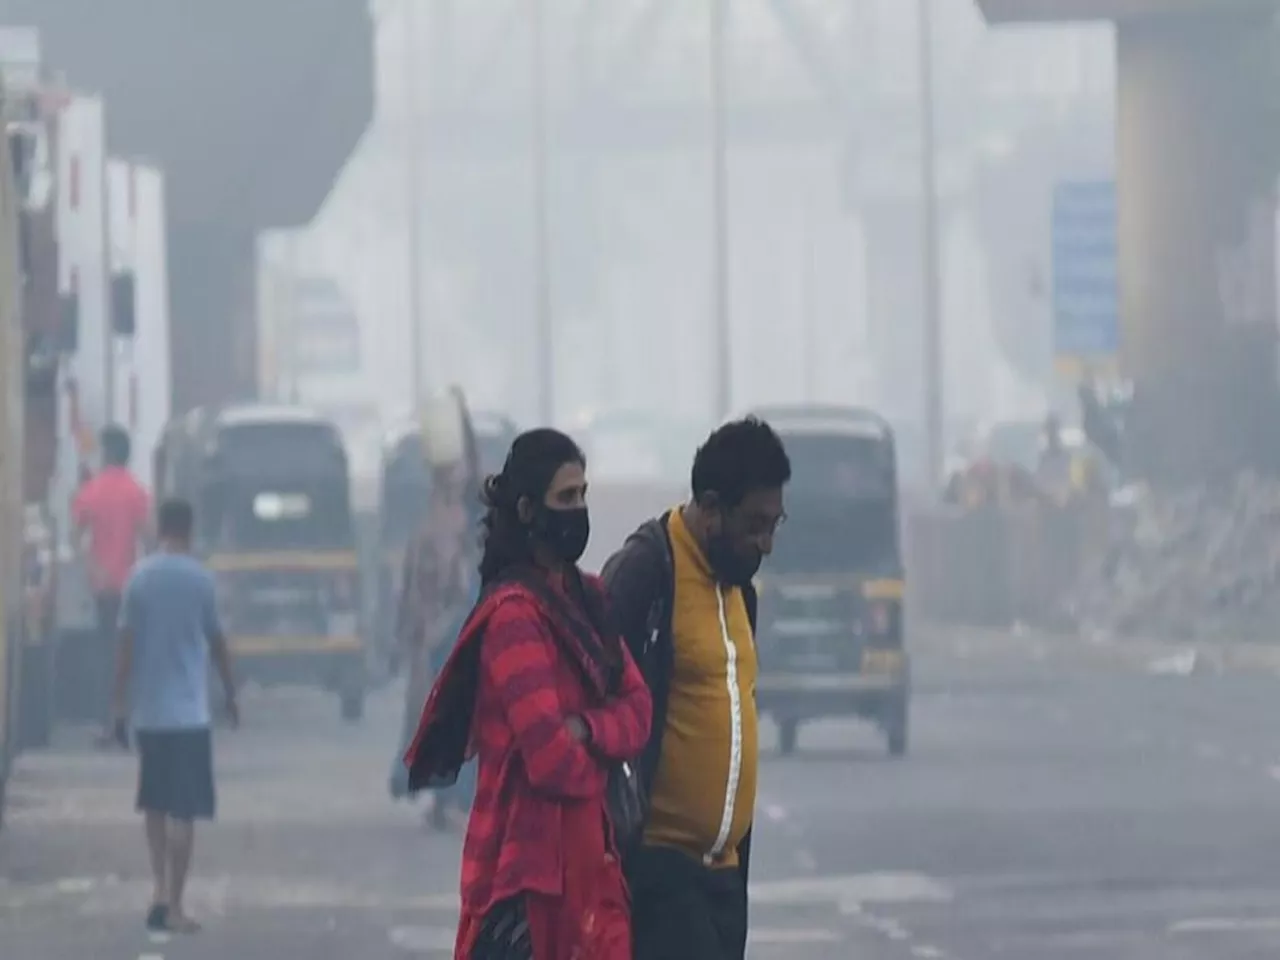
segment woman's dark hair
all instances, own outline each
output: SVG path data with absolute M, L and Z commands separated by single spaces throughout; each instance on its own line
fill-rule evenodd
M 531 540 L 528 527 L 520 521 L 518 506 L 521 499 L 526 497 L 536 506 L 542 503 L 557 471 L 567 463 L 586 464 L 583 452 L 569 436 L 551 428 L 539 428 L 520 434 L 513 442 L 501 471 L 486 478 L 482 493 L 482 502 L 485 508 L 482 558 L 479 569 L 482 583 L 488 586 L 513 568 L 527 566 L 533 561 Z

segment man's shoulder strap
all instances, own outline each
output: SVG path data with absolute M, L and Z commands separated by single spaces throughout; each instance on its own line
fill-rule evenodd
M 654 551 L 655 558 L 660 560 L 663 572 L 669 577 L 674 576 L 674 562 L 668 527 L 670 511 L 658 517 L 648 520 L 639 528 L 633 536 L 640 538 Z
M 655 556 L 659 558 L 661 574 L 659 581 L 662 587 L 650 612 L 650 628 L 665 633 L 669 632 L 673 602 L 674 584 L 674 560 L 668 527 L 670 511 L 661 516 L 646 522 L 642 527 L 643 535 L 652 542 Z
M 601 574 L 612 589 L 622 584 L 625 612 L 622 616 L 623 631 L 629 638 L 635 654 L 640 648 L 642 634 L 646 645 L 666 632 L 670 618 L 671 598 L 674 582 L 674 561 L 667 529 L 668 513 L 646 521 L 629 536 L 620 550 L 605 565 Z

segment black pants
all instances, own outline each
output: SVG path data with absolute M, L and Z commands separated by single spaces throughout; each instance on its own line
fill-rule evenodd
M 108 724 L 112 721 L 112 703 L 116 666 L 121 598 L 119 594 L 103 593 L 95 596 L 97 627 L 97 640 L 90 655 L 91 671 L 87 678 L 95 685 L 92 694 L 95 714 Z
M 744 960 L 747 940 L 747 895 L 742 873 L 736 868 L 710 869 L 678 851 L 653 847 L 641 847 L 628 855 L 626 864 L 632 902 L 634 960 Z
M 470 960 L 532 960 L 533 950 L 524 900 L 521 896 L 497 903 L 485 918 L 471 954 Z

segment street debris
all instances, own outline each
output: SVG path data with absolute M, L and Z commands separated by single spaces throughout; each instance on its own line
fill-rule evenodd
M 1107 551 L 1086 568 L 1064 604 L 1063 613 L 1081 634 L 1205 642 L 1280 642 L 1280 482 L 1248 473 L 1231 483 L 1217 488 L 1203 487 L 1171 496 L 1147 492 L 1114 512 L 1116 518 Z

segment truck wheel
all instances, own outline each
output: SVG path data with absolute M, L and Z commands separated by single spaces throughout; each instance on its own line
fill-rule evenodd
M 365 695 L 363 690 L 350 690 L 341 692 L 340 699 L 340 705 L 341 719 L 348 723 L 355 723 L 363 720 L 365 709 Z
M 891 700 L 883 719 L 883 723 L 888 752 L 891 757 L 899 758 L 907 754 L 909 739 L 909 719 L 908 698 L 905 693 Z
M 798 720 L 791 718 L 777 720 L 779 752 L 784 756 L 789 756 L 794 753 L 798 744 L 798 734 L 799 724 Z

